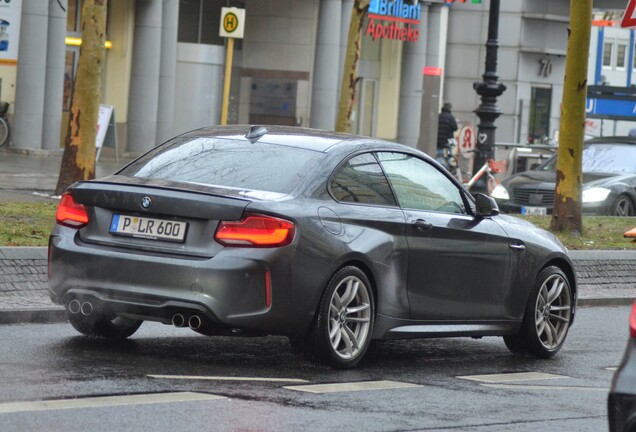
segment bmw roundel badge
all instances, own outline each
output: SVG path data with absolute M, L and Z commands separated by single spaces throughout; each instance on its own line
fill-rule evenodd
M 146 196 L 144 196 L 141 200 L 141 207 L 145 209 L 147 209 L 151 207 L 152 201 L 150 197 Z

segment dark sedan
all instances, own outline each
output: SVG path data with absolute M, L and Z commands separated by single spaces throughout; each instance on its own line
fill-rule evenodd
M 630 336 L 628 340 L 626 349 L 621 364 L 613 378 L 612 385 L 608 401 L 608 409 L 610 432 L 632 432 L 636 431 L 636 301 L 630 314 L 629 325 Z
M 636 216 L 636 139 L 625 137 L 592 138 L 584 143 L 582 170 L 583 174 L 582 209 L 585 214 L 621 216 Z M 556 155 L 536 168 L 514 175 L 503 181 L 492 193 L 502 211 L 514 213 L 535 214 L 551 214 L 554 200 L 556 177 Z
M 110 177 L 75 184 L 62 196 L 49 246 L 50 296 L 55 303 L 65 305 L 71 325 L 85 335 L 121 339 L 133 335 L 144 319 L 189 328 L 206 335 L 246 335 L 279 334 L 289 336 L 293 348 L 314 354 L 335 367 L 352 367 L 362 359 L 371 340 L 445 336 L 502 336 L 510 351 L 550 357 L 561 348 L 574 318 L 577 294 L 572 262 L 556 237 L 522 220 L 500 215 L 495 201 L 483 195 L 472 196 L 435 161 L 413 148 L 371 138 L 298 128 L 233 126 L 198 129 L 175 138 L 145 154 Z

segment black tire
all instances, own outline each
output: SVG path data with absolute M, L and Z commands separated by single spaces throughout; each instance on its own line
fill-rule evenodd
M 551 266 L 542 270 L 537 277 L 534 287 L 531 291 L 525 311 L 524 318 L 520 331 L 517 335 L 504 336 L 504 342 L 511 352 L 519 354 L 532 354 L 541 358 L 549 358 L 556 354 L 561 348 L 566 338 L 572 316 L 572 306 L 573 298 L 571 288 L 567 277 L 561 269 L 555 266 Z
M 341 269 L 333 275 L 325 290 L 318 311 L 311 337 L 311 345 L 317 356 L 331 366 L 344 369 L 353 367 L 358 364 L 368 350 L 371 339 L 375 316 L 375 306 L 371 284 L 363 271 L 353 265 Z
M 10 132 L 10 130 L 7 122 L 5 118 L 4 117 L 0 117 L 0 147 L 2 147 L 7 143 L 9 142 Z
M 74 314 L 69 312 L 67 315 L 70 323 L 77 331 L 89 337 L 121 340 L 127 338 L 136 332 L 141 325 L 143 321 L 139 320 L 135 320 L 118 316 L 114 316 L 110 317 L 95 313 L 87 316 L 80 313 Z
M 628 217 L 636 215 L 636 209 L 634 204 L 630 198 L 626 195 L 619 195 L 616 199 L 612 205 L 610 212 L 610 216 L 615 216 Z

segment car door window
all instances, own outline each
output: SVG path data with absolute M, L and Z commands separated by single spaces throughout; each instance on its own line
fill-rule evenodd
M 382 152 L 377 155 L 383 169 L 396 195 L 399 204 L 402 208 L 409 209 L 465 214 L 466 212 L 464 202 L 459 188 L 443 174 L 430 164 L 423 160 L 408 154 L 389 152 Z
M 352 158 L 339 168 L 334 175 L 330 183 L 330 190 L 333 197 L 337 200 L 343 202 L 367 204 L 390 206 L 397 206 L 396 202 L 387 180 L 382 170 L 375 157 L 371 153 L 366 153 Z

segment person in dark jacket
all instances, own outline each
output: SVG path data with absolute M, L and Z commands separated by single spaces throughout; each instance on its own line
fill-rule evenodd
M 442 165 L 446 166 L 446 162 L 444 156 L 444 149 L 449 147 L 448 140 L 454 138 L 454 133 L 458 128 L 456 121 L 451 112 L 453 106 L 449 103 L 444 103 L 444 104 L 438 118 L 437 152 L 437 159 Z

